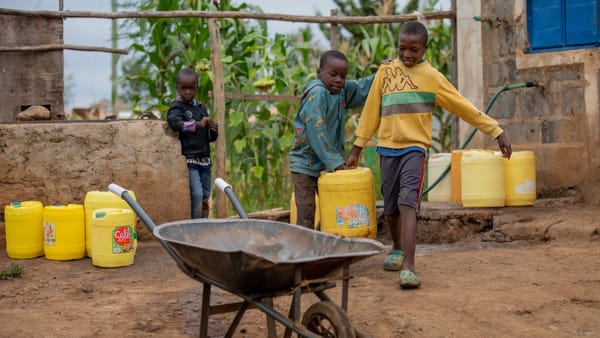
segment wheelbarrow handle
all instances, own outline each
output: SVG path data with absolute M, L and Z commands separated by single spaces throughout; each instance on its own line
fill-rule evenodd
M 129 194 L 128 190 L 114 183 L 110 183 L 108 187 L 109 191 L 110 191 L 127 202 L 127 203 L 139 217 L 147 226 L 152 233 L 157 226 L 149 216 L 133 197 Z M 160 238 L 155 236 L 163 247 L 172 257 L 176 262 L 182 271 L 194 279 L 194 272 L 182 259 L 166 241 Z
M 221 178 L 216 178 L 215 180 L 215 184 L 219 190 L 223 191 L 224 193 L 226 188 L 232 188 L 231 185 Z
M 241 204 L 233 191 L 231 185 L 221 178 L 215 178 L 215 184 L 219 190 L 223 191 L 228 197 L 232 203 L 237 212 L 242 219 L 248 219 L 247 215 Z
M 126 189 L 114 183 L 110 183 L 108 187 L 109 191 L 113 192 L 116 195 L 120 198 L 122 198 L 123 193 L 127 191 Z
M 129 193 L 128 190 L 114 183 L 109 183 L 108 189 L 116 195 L 126 201 L 127 203 L 135 212 L 148 227 L 152 232 L 156 226 L 156 225 L 152 220 L 136 201 L 133 198 Z

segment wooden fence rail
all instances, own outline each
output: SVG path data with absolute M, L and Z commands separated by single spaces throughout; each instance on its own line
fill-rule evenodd
M 418 13 L 402 15 L 370 16 L 355 16 L 351 17 L 335 16 L 310 16 L 290 15 L 271 13 L 261 13 L 222 11 L 209 12 L 188 10 L 166 11 L 141 11 L 109 12 L 87 11 L 42 11 L 20 10 L 0 8 L 0 14 L 39 17 L 66 18 L 90 18 L 113 19 L 154 18 L 213 18 L 217 19 L 222 18 L 267 20 L 293 22 L 332 24 L 365 24 L 388 23 L 399 23 L 408 21 L 421 20 L 454 19 L 455 15 L 454 11 L 444 11 L 425 13 Z
M 42 44 L 44 45 L 28 46 L 16 46 L 12 47 L 4 46 L 0 46 L 0 52 L 39 52 L 57 50 L 75 50 L 79 51 L 102 52 L 122 54 L 128 54 L 128 50 L 124 49 L 104 47 L 90 46 L 77 45 L 63 44 Z

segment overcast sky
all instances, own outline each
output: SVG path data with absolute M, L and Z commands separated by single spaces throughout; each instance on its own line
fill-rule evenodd
M 70 102 L 66 102 L 66 109 L 77 107 L 87 107 L 103 99 L 110 99 L 111 85 L 110 86 L 111 58 L 110 53 L 73 51 L 65 50 L 64 55 L 65 68 L 64 72 L 66 77 L 72 77 L 72 94 L 70 98 Z M 110 20 L 104 19 L 78 19 L 70 18 L 65 20 L 64 27 L 64 43 L 68 44 L 111 47 L 110 34 Z M 245 2 L 260 6 L 265 13 L 273 13 L 303 15 L 313 15 L 317 10 L 326 15 L 335 7 L 333 0 L 302 0 L 298 1 L 276 0 L 249 0 Z M 8 8 L 34 10 L 58 10 L 58 0 L 0 0 L 0 8 Z M 111 11 L 111 0 L 64 0 L 64 10 Z M 303 23 L 291 23 L 279 21 L 270 21 L 269 30 L 271 34 L 276 32 L 283 33 L 292 32 L 307 25 Z M 120 42 L 118 48 L 127 48 L 124 42 Z M 312 25 L 314 34 L 318 32 L 316 25 Z M 397 2 L 401 5 L 406 2 L 401 0 Z M 233 2 L 241 4 L 242 0 L 237 1 Z

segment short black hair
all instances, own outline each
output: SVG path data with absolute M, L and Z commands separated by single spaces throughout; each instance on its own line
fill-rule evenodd
M 179 83 L 181 77 L 184 76 L 193 76 L 197 79 L 195 80 L 198 81 L 198 76 L 196 72 L 193 68 L 182 68 L 177 74 L 176 79 L 176 83 Z
M 319 63 L 319 68 L 323 68 L 327 63 L 327 62 L 330 58 L 334 58 L 342 60 L 346 62 L 348 62 L 348 60 L 346 56 L 341 52 L 337 50 L 328 50 L 321 55 Z
M 422 23 L 415 21 L 410 21 L 403 24 L 400 29 L 399 34 L 404 34 L 417 35 L 422 37 L 424 45 L 428 45 L 428 33 L 427 29 Z

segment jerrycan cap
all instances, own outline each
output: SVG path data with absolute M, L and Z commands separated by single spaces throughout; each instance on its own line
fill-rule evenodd
M 12 203 L 11 201 L 11 206 L 16 207 L 21 207 L 21 202 L 19 201 L 13 201 Z

